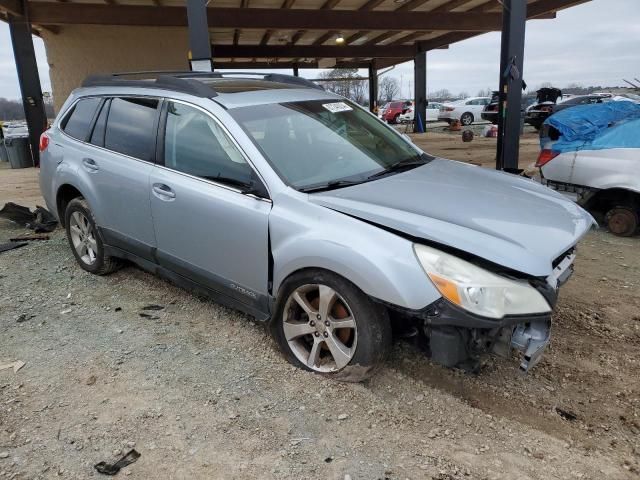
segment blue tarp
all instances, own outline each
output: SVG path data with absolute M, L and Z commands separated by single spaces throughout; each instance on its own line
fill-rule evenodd
M 615 148 L 640 148 L 640 105 L 629 101 L 613 101 L 607 103 L 577 106 L 563 110 L 549 117 L 545 122 L 558 130 L 561 135 L 558 141 L 553 144 L 552 149 L 561 152 L 580 150 L 595 150 Z

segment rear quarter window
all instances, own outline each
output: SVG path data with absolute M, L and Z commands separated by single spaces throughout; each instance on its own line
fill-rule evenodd
M 70 113 L 65 119 L 62 126 L 62 130 L 67 134 L 79 140 L 86 141 L 89 135 L 92 123 L 101 99 L 97 97 L 83 98 L 77 102 Z
M 146 161 L 152 161 L 155 147 L 156 131 L 156 120 L 158 112 L 159 99 L 145 98 L 130 98 L 112 98 L 105 131 L 104 145 L 107 149 Z

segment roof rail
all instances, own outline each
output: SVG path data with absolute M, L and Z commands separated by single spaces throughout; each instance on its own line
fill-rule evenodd
M 212 98 L 218 95 L 214 89 L 199 81 L 188 78 L 181 78 L 168 72 L 153 72 L 159 75 L 153 79 L 144 79 L 132 80 L 122 79 L 123 76 L 148 74 L 152 72 L 133 72 L 131 73 L 120 73 L 105 75 L 91 75 L 85 78 L 81 87 L 108 86 L 121 86 L 164 89 L 178 91 L 205 98 Z
M 324 88 L 310 80 L 303 77 L 299 77 L 292 75 L 278 73 L 260 72 L 190 72 L 184 76 L 189 76 L 195 73 L 195 76 L 206 76 L 210 78 L 241 78 L 245 76 L 256 76 L 261 77 L 266 81 L 296 85 L 304 87 L 324 90 Z
M 308 79 L 301 77 L 279 73 L 259 72 L 224 72 L 216 71 L 212 72 L 184 71 L 159 70 L 157 71 L 146 71 L 120 72 L 111 74 L 112 77 L 147 76 L 147 79 L 161 76 L 168 76 L 187 79 L 208 78 L 242 78 L 247 76 L 260 77 L 267 81 L 296 85 L 309 88 L 324 89 L 319 85 Z

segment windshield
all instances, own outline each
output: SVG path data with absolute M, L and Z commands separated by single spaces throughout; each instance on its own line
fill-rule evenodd
M 295 188 L 300 189 L 340 182 L 355 183 L 376 178 L 387 170 L 394 171 L 398 163 L 413 165 L 423 163 L 431 159 L 366 111 L 346 101 L 327 99 L 310 101 L 262 105 L 232 109 L 229 112 L 243 128 L 261 150 L 274 169 L 284 181 Z

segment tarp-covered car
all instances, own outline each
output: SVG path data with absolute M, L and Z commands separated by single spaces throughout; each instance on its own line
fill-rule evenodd
M 614 101 L 609 103 L 579 106 L 559 112 L 546 120 L 542 133 L 541 143 L 542 149 L 536 165 L 540 170 L 543 182 L 549 187 L 565 193 L 594 214 L 600 216 L 611 232 L 623 236 L 630 236 L 638 231 L 640 212 L 640 176 L 638 172 L 640 165 L 640 105 L 629 101 Z

